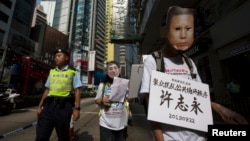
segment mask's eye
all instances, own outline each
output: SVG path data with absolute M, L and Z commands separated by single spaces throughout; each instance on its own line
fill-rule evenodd
M 186 30 L 188 31 L 192 29 L 191 27 L 187 27 Z
M 182 29 L 178 27 L 179 28 L 175 28 L 176 31 L 178 31 Z

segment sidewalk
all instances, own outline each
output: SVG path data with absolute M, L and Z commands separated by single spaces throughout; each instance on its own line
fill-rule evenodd
M 142 105 L 138 103 L 132 103 L 131 106 L 131 110 L 133 114 L 132 122 L 133 123 L 128 126 L 128 136 L 127 141 L 140 141 L 138 140 L 147 141 L 152 141 L 152 136 L 150 130 L 148 122 L 146 119 L 145 113 Z M 98 112 L 98 107 L 95 112 L 91 114 L 92 113 L 87 114 L 84 118 L 79 120 L 74 126 L 76 137 L 74 140 L 75 141 L 98 141 L 100 140 L 99 135 L 99 118 L 97 114 Z M 56 139 L 54 140 L 53 138 L 53 141 L 56 141 Z

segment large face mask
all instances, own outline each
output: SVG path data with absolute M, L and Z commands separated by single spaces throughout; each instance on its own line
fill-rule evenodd
M 194 41 L 194 19 L 193 15 L 189 14 L 182 14 L 184 15 L 179 15 L 173 16 L 171 22 L 167 31 L 167 39 L 169 43 L 175 50 L 180 51 L 185 51 L 190 48 Z

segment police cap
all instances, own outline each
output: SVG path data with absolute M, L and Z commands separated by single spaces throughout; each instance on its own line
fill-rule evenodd
M 69 56 L 69 51 L 68 50 L 59 48 L 59 49 L 56 50 L 54 54 L 61 53 L 63 53 L 67 56 Z

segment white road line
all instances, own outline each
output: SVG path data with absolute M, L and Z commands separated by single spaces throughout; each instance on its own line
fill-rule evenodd
M 0 135 L 0 139 L 5 138 L 5 137 L 20 131 L 23 130 L 24 130 L 33 126 L 37 124 L 37 122 L 34 122 L 30 124 L 20 128 L 14 130 L 9 132 L 2 135 Z

